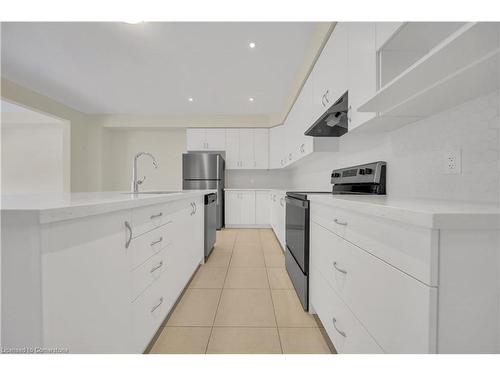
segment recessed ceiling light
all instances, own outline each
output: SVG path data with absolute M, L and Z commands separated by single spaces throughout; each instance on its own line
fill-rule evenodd
M 256 43 L 254 42 L 250 42 L 249 45 L 250 48 L 252 49 L 256 47 Z
M 189 97 L 188 100 L 189 102 L 193 102 L 194 99 L 191 97 Z
M 249 100 L 250 102 L 254 102 L 254 98 L 253 97 L 249 97 Z
M 130 24 L 137 24 L 144 23 L 144 21 L 140 20 L 130 20 L 128 21 L 124 21 L 125 23 Z

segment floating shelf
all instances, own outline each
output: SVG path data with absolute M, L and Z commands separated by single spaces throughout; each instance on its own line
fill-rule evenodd
M 485 56 L 415 94 L 391 108 L 357 127 L 352 131 L 375 132 L 381 132 L 390 131 L 453 107 L 499 89 L 500 85 L 500 47 Z
M 499 23 L 467 23 L 451 35 L 411 66 L 383 87 L 370 99 L 356 110 L 363 112 L 384 112 L 396 107 L 401 103 L 445 79 L 454 73 L 470 66 L 499 48 L 500 44 L 499 37 Z

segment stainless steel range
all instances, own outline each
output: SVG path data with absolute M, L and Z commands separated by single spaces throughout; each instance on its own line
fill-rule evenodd
M 286 201 L 286 250 L 285 258 L 287 270 L 304 310 L 308 311 L 308 287 L 309 265 L 309 237 L 310 203 L 307 196 L 315 194 L 347 194 L 370 195 L 386 195 L 386 174 L 387 166 L 385 161 L 371 163 L 333 170 L 331 175 L 332 191 L 325 192 L 303 191 L 293 191 L 287 192 Z

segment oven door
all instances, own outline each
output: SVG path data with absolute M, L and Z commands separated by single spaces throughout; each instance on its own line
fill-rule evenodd
M 309 201 L 292 198 L 287 196 L 286 199 L 286 228 L 285 232 L 286 236 L 286 247 L 293 257 L 304 274 L 308 276 L 309 262 Z

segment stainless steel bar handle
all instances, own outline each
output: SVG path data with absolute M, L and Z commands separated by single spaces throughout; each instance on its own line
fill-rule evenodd
M 150 273 L 154 273 L 157 270 L 163 266 L 163 261 L 160 261 L 158 264 L 153 267 L 150 271 Z
M 282 196 L 280 199 L 280 204 L 283 208 L 283 202 L 284 198 Z
M 160 237 L 158 240 L 151 242 L 151 246 L 153 246 L 163 241 L 163 237 Z
M 347 271 L 338 267 L 337 264 L 338 264 L 335 260 L 333 264 L 333 265 L 336 270 L 344 274 L 347 274 Z
M 327 103 L 328 105 L 330 103 L 328 99 L 329 90 L 328 89 L 325 93 L 325 96 L 324 96 Z
M 340 219 L 335 218 L 334 221 L 336 224 L 346 226 L 348 223 L 344 221 L 338 220 Z
M 158 218 L 162 216 L 163 214 L 161 211 L 159 214 L 151 215 L 150 218 L 152 220 L 156 218 Z
M 190 203 L 192 210 L 190 213 L 190 216 L 193 216 L 194 214 L 194 209 L 193 202 L 190 202 Z
M 127 221 L 125 221 L 124 224 L 129 233 L 129 236 L 126 242 L 125 247 L 126 248 L 128 248 L 131 242 L 133 234 L 131 226 L 129 222 Z
M 346 337 L 347 337 L 346 333 L 345 332 L 338 329 L 336 325 L 337 320 L 336 319 L 334 316 L 332 319 L 333 325 L 335 329 L 341 336 Z
M 159 303 L 152 307 L 151 312 L 152 313 L 158 308 L 160 307 L 163 302 L 163 297 L 161 297 L 159 301 Z
M 196 202 L 193 202 L 194 212 L 193 214 L 194 216 L 197 212 L 197 206 Z

